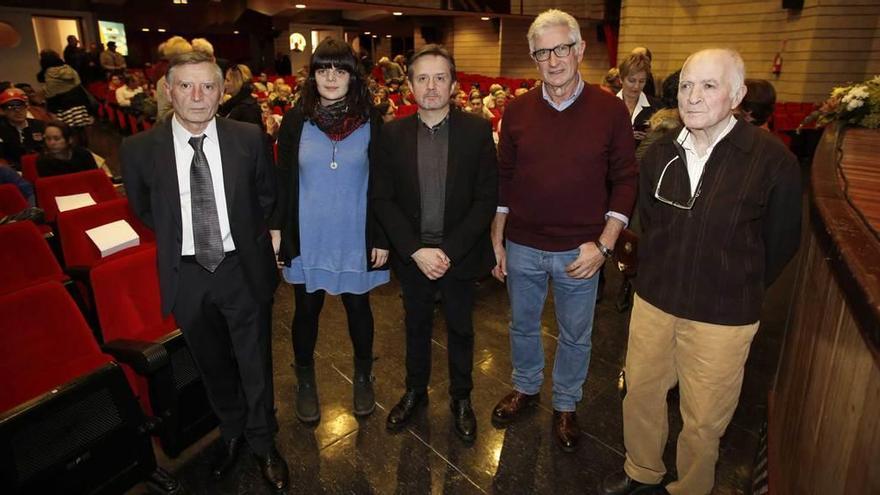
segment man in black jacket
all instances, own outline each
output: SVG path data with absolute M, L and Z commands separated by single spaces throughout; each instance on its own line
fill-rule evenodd
M 712 492 L 719 442 L 736 408 L 751 342 L 758 328 L 764 292 L 796 252 L 800 238 L 801 204 L 800 169 L 794 156 L 773 135 L 732 116 L 745 94 L 743 60 L 735 50 L 710 48 L 691 55 L 682 67 L 677 104 L 685 127 L 660 139 L 647 152 L 641 164 L 638 202 L 643 233 L 639 254 L 639 274 L 631 319 L 626 364 L 627 394 L 623 402 L 624 442 L 627 452 L 623 471 L 610 475 L 599 489 L 603 495 L 662 493 L 700 495 Z M 677 479 L 664 488 L 659 486 L 666 472 L 662 457 L 668 431 L 666 394 L 677 382 L 679 386 L 683 427 L 677 443 Z
M 0 157 L 16 170 L 20 169 L 21 155 L 43 151 L 43 136 L 45 129 L 44 123 L 35 119 L 27 118 L 28 106 L 28 98 L 22 90 L 17 88 L 9 88 L 0 93 L 0 135 Z
M 233 467 L 244 440 L 250 445 L 266 481 L 277 490 L 288 485 L 288 466 L 275 447 L 274 438 L 278 428 L 275 416 L 271 346 L 271 309 L 278 278 L 267 222 L 275 207 L 275 184 L 272 166 L 258 126 L 215 117 L 222 93 L 223 76 L 212 57 L 196 50 L 171 59 L 167 73 L 165 89 L 174 109 L 173 116 L 151 130 L 126 139 L 119 150 L 128 198 L 135 215 L 155 231 L 162 310 L 174 314 L 205 384 L 212 405 L 218 418 L 225 447 L 211 468 L 213 477 L 219 478 Z
M 454 59 L 439 45 L 425 45 L 408 63 L 409 77 L 419 109 L 417 114 L 387 124 L 382 133 L 373 195 L 375 211 L 392 245 L 392 267 L 401 282 L 406 316 L 406 393 L 389 414 L 386 425 L 390 430 L 399 430 L 409 421 L 415 411 L 426 403 L 431 359 L 431 336 L 435 293 L 440 290 L 447 324 L 451 403 L 456 433 L 466 442 L 473 442 L 476 434 L 476 422 L 470 399 L 472 385 L 474 280 L 489 272 L 495 263 L 489 236 L 489 228 L 497 203 L 497 177 L 495 149 L 489 123 L 481 118 L 450 108 L 450 99 L 456 90 Z

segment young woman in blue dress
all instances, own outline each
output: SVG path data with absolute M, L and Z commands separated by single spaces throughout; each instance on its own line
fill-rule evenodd
M 373 319 L 369 301 L 369 290 L 389 281 L 387 239 L 375 219 L 369 201 L 373 143 L 377 142 L 382 118 L 372 107 L 372 100 L 358 60 L 350 46 L 340 40 L 328 39 L 317 45 L 310 62 L 310 70 L 299 101 L 283 118 L 278 136 L 278 206 L 272 235 L 284 279 L 294 287 L 295 308 L 292 326 L 292 339 L 298 385 L 296 396 L 296 415 L 302 422 L 311 423 L 321 420 L 316 383 L 314 353 L 318 332 L 318 321 L 326 294 L 340 295 L 347 314 L 348 328 L 354 351 L 353 405 L 355 415 L 368 416 L 375 408 L 372 371 Z

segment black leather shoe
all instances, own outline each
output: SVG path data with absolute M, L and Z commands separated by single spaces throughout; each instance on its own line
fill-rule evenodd
M 629 477 L 625 471 L 621 471 L 610 474 L 601 482 L 598 488 L 598 493 L 602 495 L 659 495 L 668 493 L 662 485 L 641 483 Z
M 221 451 L 214 460 L 211 465 L 211 474 L 214 479 L 219 479 L 235 466 L 241 447 L 244 440 L 243 437 L 237 437 L 227 442 L 223 442 L 224 444 Z
M 475 439 L 477 426 L 475 417 L 470 398 L 454 400 L 450 404 L 453 415 L 456 434 L 466 443 L 472 443 Z
M 554 410 L 553 415 L 553 430 L 558 443 L 562 450 L 569 453 L 574 452 L 578 448 L 581 435 L 581 430 L 575 412 L 562 412 Z
M 286 462 L 274 446 L 273 446 L 266 456 L 254 455 L 257 461 L 264 479 L 274 490 L 283 490 L 288 486 L 289 480 L 289 475 L 288 466 Z
M 393 407 L 388 416 L 386 422 L 387 429 L 394 431 L 399 431 L 406 425 L 417 410 L 427 404 L 428 398 L 426 391 L 417 391 L 412 389 L 408 389 L 397 404 Z

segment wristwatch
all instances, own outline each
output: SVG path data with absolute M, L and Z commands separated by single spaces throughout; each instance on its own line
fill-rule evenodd
M 614 251 L 603 244 L 600 241 L 596 240 L 597 241 L 593 241 L 597 248 L 600 252 L 605 258 L 609 258 L 613 256 L 614 252 Z

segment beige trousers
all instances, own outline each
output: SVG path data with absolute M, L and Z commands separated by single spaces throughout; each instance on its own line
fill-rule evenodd
M 742 326 L 717 325 L 678 318 L 651 305 L 636 295 L 631 317 L 626 364 L 627 394 L 623 402 L 624 440 L 627 453 L 624 469 L 631 478 L 642 483 L 660 483 L 666 471 L 662 458 L 668 435 L 667 392 L 678 382 L 680 389 L 680 409 L 684 425 L 677 443 L 677 464 L 678 479 L 665 488 L 672 494 L 700 495 L 710 493 L 713 487 L 719 443 L 736 409 L 741 389 L 745 362 L 760 322 Z

